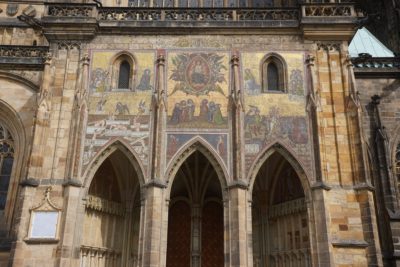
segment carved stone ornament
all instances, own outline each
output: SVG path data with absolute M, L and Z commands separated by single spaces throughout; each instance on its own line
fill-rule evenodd
M 19 8 L 19 4 L 13 3 L 9 3 L 7 6 L 6 10 L 6 14 L 9 16 L 13 16 L 17 14 Z
M 80 41 L 76 41 L 70 40 L 72 41 L 62 41 L 58 42 L 58 49 L 60 49 L 71 50 L 75 48 L 79 50 L 81 47 L 81 43 Z
M 37 12 L 36 13 L 36 9 L 31 5 L 28 6 L 21 12 L 25 15 L 29 17 L 35 17 Z
M 330 43 L 317 43 L 318 50 L 324 50 L 329 52 L 340 51 L 341 49 L 340 43 L 334 42 Z
M 50 194 L 52 190 L 52 187 L 50 186 L 46 188 L 44 195 L 44 197 L 40 203 L 36 206 L 33 207 L 29 210 L 34 211 L 61 211 L 61 208 L 60 208 L 55 204 L 51 201 Z

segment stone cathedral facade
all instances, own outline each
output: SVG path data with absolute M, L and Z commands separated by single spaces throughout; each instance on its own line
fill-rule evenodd
M 376 57 L 363 53 L 356 57 L 348 56 L 349 43 L 364 15 L 351 1 L 233 0 L 173 0 L 36 1 L 0 1 L 0 266 L 43 267 L 53 266 L 110 267 L 190 267 L 337 266 L 400 266 L 400 108 L 399 57 Z

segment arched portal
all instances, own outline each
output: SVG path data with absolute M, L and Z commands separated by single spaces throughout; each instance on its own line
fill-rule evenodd
M 103 162 L 95 173 L 88 189 L 87 199 L 85 205 L 85 211 L 81 251 L 81 266 L 90 267 L 104 267 L 137 266 L 138 262 L 139 233 L 140 221 L 140 186 L 138 176 L 133 165 L 123 152 L 118 149 L 107 158 Z
M 222 191 L 220 182 L 216 171 L 210 161 L 200 151 L 196 151 L 186 159 L 178 171 L 172 185 L 170 196 L 169 218 L 168 225 L 167 258 L 167 267 L 195 267 L 200 266 L 205 267 L 224 266 L 224 244 Z
M 253 256 L 254 266 L 311 266 L 310 249 L 310 243 L 307 210 L 304 191 L 300 180 L 295 170 L 289 162 L 279 152 L 274 152 L 264 163 L 261 167 L 254 182 L 252 196 L 252 212 Z

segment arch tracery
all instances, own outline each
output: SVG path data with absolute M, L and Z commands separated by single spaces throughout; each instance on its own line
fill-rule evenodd
M 215 170 L 218 175 L 218 178 L 220 182 L 224 193 L 226 187 L 228 183 L 228 173 L 222 160 L 208 143 L 200 137 L 196 137 L 185 144 L 171 160 L 167 169 L 166 174 L 168 186 L 168 195 L 169 195 L 173 181 L 179 169 L 186 159 L 195 152 L 198 151 L 204 155 L 208 160 Z

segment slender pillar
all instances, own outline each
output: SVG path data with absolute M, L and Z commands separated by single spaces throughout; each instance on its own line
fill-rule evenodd
M 252 258 L 251 250 L 248 250 L 248 224 L 247 209 L 248 205 L 247 200 L 247 183 L 244 181 L 245 177 L 244 146 L 244 99 L 240 81 L 239 70 L 239 57 L 237 51 L 233 51 L 231 61 L 231 65 L 233 77 L 230 99 L 230 104 L 232 111 L 232 126 L 233 176 L 233 181 L 229 188 L 229 214 L 230 262 L 230 266 L 235 267 L 243 267 L 248 266 L 249 258 Z
M 159 49 L 157 59 L 156 86 L 153 95 L 151 107 L 152 115 L 151 143 L 150 172 L 149 182 L 146 185 L 146 193 L 144 221 L 142 267 L 166 266 L 166 245 L 167 225 L 164 225 L 164 216 L 169 216 L 165 209 L 168 209 L 164 201 L 164 190 L 166 186 L 163 175 L 163 171 L 165 167 L 165 138 L 166 108 L 165 71 L 165 51 Z
M 201 265 L 201 206 L 197 204 L 193 204 L 195 205 L 192 205 L 191 216 L 192 231 L 191 240 L 192 244 L 191 253 L 191 267 L 200 267 Z

